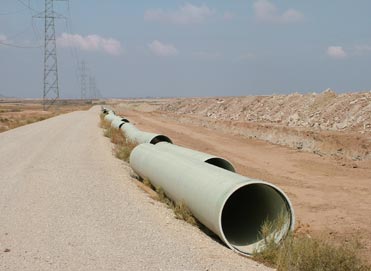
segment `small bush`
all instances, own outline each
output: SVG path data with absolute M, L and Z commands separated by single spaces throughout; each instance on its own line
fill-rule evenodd
M 111 142 L 117 145 L 123 146 L 121 145 L 127 145 L 126 139 L 122 133 L 121 130 L 113 128 L 110 128 L 111 137 Z
M 175 216 L 178 220 L 179 219 L 183 220 L 190 224 L 195 226 L 198 224 L 196 219 L 195 218 L 192 214 L 188 207 L 182 202 L 176 204 L 174 210 Z
M 200 225 L 196 218 L 193 215 L 189 209 L 184 202 L 182 202 L 174 203 L 171 199 L 167 197 L 164 191 L 161 187 L 157 187 L 156 190 L 159 200 L 160 201 L 166 204 L 169 208 L 173 210 L 176 218 L 184 221 L 194 226 L 198 226 Z M 146 181 L 152 186 L 148 180 Z
M 111 142 L 115 144 L 114 149 L 114 153 L 117 158 L 122 160 L 126 162 L 129 162 L 129 158 L 132 150 L 136 147 L 136 144 L 129 142 L 125 136 L 120 129 L 116 129 L 112 127 L 111 128 L 111 123 L 105 120 L 104 119 L 104 114 L 101 114 L 100 117 L 101 118 L 100 127 L 104 128 L 104 136 L 110 138 Z
M 112 128 L 111 127 L 107 129 L 104 131 L 104 136 L 110 138 L 111 138 L 112 134 Z
M 133 148 L 127 145 L 116 145 L 114 148 L 115 155 L 117 158 L 126 162 L 129 162 L 129 158 L 132 150 Z
M 142 181 L 144 185 L 145 185 L 153 190 L 155 190 L 154 186 L 153 186 L 149 180 L 150 179 L 144 178 Z
M 170 208 L 174 210 L 175 206 L 174 202 L 167 197 L 164 191 L 161 187 L 156 187 L 156 192 L 157 192 L 159 197 L 159 201 L 163 202 L 164 203 Z
M 276 267 L 278 271 L 353 271 L 370 271 L 371 267 L 366 265 L 358 258 L 357 253 L 358 248 L 355 242 L 350 245 L 337 246 L 328 242 L 324 239 L 313 238 L 306 234 L 299 233 L 295 235 L 291 233 L 282 241 L 278 245 L 272 238 L 272 234 L 281 228 L 280 223 L 267 221 L 262 226 L 261 234 L 264 240 L 265 250 L 253 253 L 254 259 L 260 262 Z
M 104 121 L 104 116 L 103 118 L 101 117 L 100 127 L 104 129 L 107 129 L 111 128 L 111 123 L 105 120 Z

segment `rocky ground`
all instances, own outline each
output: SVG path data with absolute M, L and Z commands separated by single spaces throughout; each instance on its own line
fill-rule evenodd
M 256 96 L 212 98 L 172 99 L 161 104 L 156 110 L 172 114 L 178 121 L 192 123 L 197 122 L 204 126 L 270 142 L 277 144 L 336 158 L 341 160 L 358 161 L 371 160 L 371 91 L 367 92 L 337 94 L 329 89 L 321 93 L 303 94 L 296 93 L 288 95 Z

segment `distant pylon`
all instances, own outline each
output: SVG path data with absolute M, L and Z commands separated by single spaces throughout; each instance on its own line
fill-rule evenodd
M 81 93 L 81 99 L 87 99 L 87 75 L 86 64 L 84 60 L 82 60 L 80 65 L 81 65 L 80 69 L 80 73 Z
M 45 26 L 44 43 L 44 73 L 43 102 L 43 106 L 44 110 L 48 110 L 56 101 L 60 97 L 58 77 L 58 66 L 56 45 L 55 28 L 55 19 L 64 17 L 55 13 L 54 8 L 54 0 L 45 0 L 45 9 L 43 14 L 39 14 L 34 17 L 45 19 Z M 66 1 L 64 0 L 57 0 L 60 1 Z

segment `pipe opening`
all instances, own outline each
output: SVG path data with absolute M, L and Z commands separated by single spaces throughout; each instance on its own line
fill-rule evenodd
M 150 143 L 155 145 L 156 144 L 160 142 L 167 142 L 171 144 L 172 144 L 172 143 L 171 139 L 164 135 L 157 135 L 159 136 L 155 136 L 150 142 Z
M 268 236 L 274 234 L 274 239 L 277 243 L 286 235 L 293 223 L 293 215 L 289 204 L 284 194 L 283 194 L 270 185 L 260 183 L 256 183 L 241 187 L 230 196 L 225 203 L 222 211 L 221 224 L 222 230 L 226 240 L 229 245 L 244 254 L 252 254 L 255 250 L 259 251 L 264 248 L 264 242 L 263 238 L 260 234 L 261 228 L 265 221 L 277 221 L 283 219 L 281 227 L 272 230 Z
M 124 118 L 122 118 L 121 121 L 126 123 L 130 123 L 130 121 L 128 119 Z
M 236 172 L 232 164 L 228 161 L 224 159 L 216 157 L 212 158 L 211 158 L 205 161 L 207 163 L 221 168 L 232 172 Z

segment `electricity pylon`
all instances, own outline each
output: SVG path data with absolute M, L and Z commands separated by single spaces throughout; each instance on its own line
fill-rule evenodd
M 60 97 L 59 89 L 58 74 L 57 48 L 56 44 L 55 29 L 55 19 L 63 18 L 64 17 L 58 14 L 54 11 L 54 1 L 69 1 L 67 0 L 45 0 L 45 9 L 42 13 L 35 16 L 35 17 L 44 19 L 45 30 L 44 39 L 44 76 L 43 99 L 43 106 L 44 110 L 48 110 Z
M 87 75 L 86 64 L 84 60 L 81 61 L 80 74 L 81 92 L 81 99 L 87 99 Z

